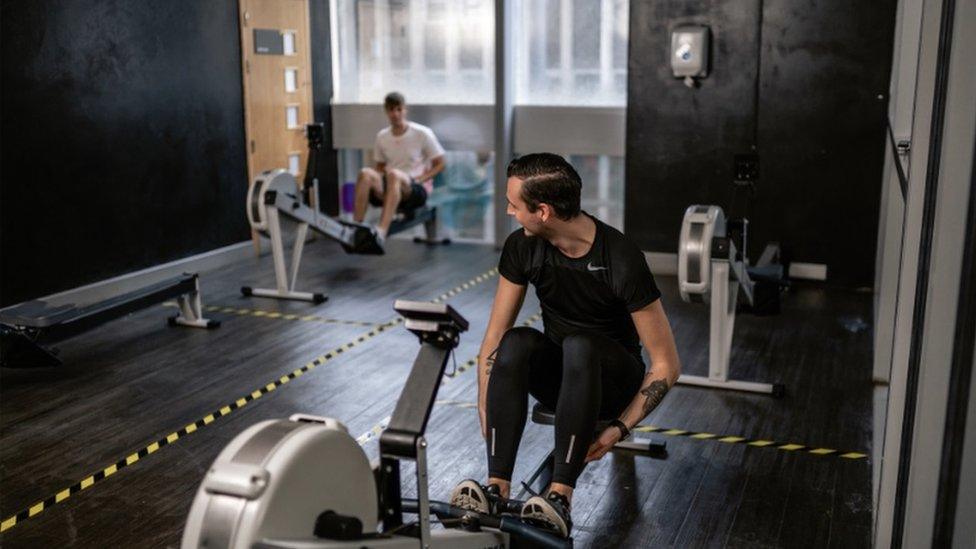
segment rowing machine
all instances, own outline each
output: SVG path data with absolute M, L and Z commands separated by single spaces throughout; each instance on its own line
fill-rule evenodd
M 182 539 L 182 548 L 248 548 L 313 549 L 348 548 L 508 548 L 521 541 L 542 548 L 570 548 L 573 541 L 554 537 L 512 517 L 491 517 L 429 500 L 426 428 L 449 357 L 469 323 L 449 305 L 398 300 L 393 307 L 406 318 L 405 327 L 420 337 L 421 347 L 388 425 L 379 438 L 379 459 L 372 467 L 358 443 L 338 420 L 297 414 L 286 420 L 267 420 L 246 429 L 225 447 L 208 471 L 193 501 Z M 401 493 L 400 461 L 413 461 L 416 469 L 417 499 L 405 499 Z M 431 514 L 438 518 L 446 529 L 431 531 Z M 403 522 L 403 514 L 417 514 L 416 524 Z
M 784 392 L 784 385 L 735 380 L 728 377 L 732 338 L 739 295 L 750 306 L 755 304 L 756 283 L 750 276 L 750 269 L 745 249 L 738 250 L 734 239 L 728 235 L 726 217 L 719 206 L 693 205 L 686 210 L 683 220 L 678 251 L 678 268 L 679 290 L 683 300 L 692 303 L 707 303 L 710 307 L 709 354 L 709 369 L 707 377 L 682 374 L 677 383 L 708 387 L 770 394 L 780 397 Z M 770 272 L 777 271 L 782 277 L 782 267 L 778 264 L 779 248 L 777 244 L 768 244 L 754 269 Z

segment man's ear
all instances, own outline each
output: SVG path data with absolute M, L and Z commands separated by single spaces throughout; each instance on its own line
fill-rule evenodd
M 540 203 L 537 208 L 540 214 L 541 221 L 545 222 L 550 219 L 554 212 L 551 206 L 545 203 Z

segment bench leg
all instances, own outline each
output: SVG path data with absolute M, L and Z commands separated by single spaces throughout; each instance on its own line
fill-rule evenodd
M 204 318 L 202 312 L 202 301 L 199 289 L 199 279 L 195 281 L 196 287 L 193 291 L 178 297 L 179 314 L 169 319 L 170 324 L 184 326 L 210 329 L 219 327 L 219 321 Z

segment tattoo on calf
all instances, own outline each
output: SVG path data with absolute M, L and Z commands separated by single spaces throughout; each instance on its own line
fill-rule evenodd
M 646 387 L 640 390 L 640 393 L 646 397 L 643 406 L 643 412 L 645 416 L 657 407 L 663 399 L 669 389 L 665 380 L 656 380 Z
M 493 367 L 495 362 L 498 349 L 497 348 L 491 352 L 486 359 L 486 376 L 490 376 Z

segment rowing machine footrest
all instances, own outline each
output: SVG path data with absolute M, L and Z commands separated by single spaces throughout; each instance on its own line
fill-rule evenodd
M 348 222 L 344 220 L 339 220 L 340 223 L 353 230 L 351 245 L 343 243 L 343 248 L 346 253 L 366 255 L 383 255 L 384 251 L 377 241 L 375 232 L 371 228 L 359 223 Z

